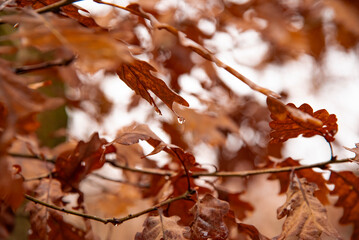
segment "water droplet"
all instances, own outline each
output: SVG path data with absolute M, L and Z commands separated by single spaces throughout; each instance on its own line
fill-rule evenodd
M 81 164 L 81 166 L 86 166 L 86 162 L 82 161 Z
M 185 118 L 180 116 L 177 118 L 179 124 L 183 124 L 185 122 Z

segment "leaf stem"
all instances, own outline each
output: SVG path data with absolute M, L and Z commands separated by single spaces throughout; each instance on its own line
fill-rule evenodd
M 56 2 L 50 5 L 45 6 L 41 8 L 34 10 L 38 13 L 44 13 L 46 12 L 58 10 L 59 8 L 73 3 L 79 1 L 83 1 L 81 0 L 62 0 L 57 2 Z

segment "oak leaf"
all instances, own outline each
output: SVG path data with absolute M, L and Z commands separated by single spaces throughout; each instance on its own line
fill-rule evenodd
M 282 233 L 273 239 L 279 240 L 286 239 L 304 239 L 308 240 L 323 239 L 341 239 L 340 235 L 337 232 L 330 224 L 327 217 L 326 209 L 314 195 L 314 192 L 317 187 L 314 183 L 309 183 L 304 179 L 298 179 L 298 182 L 293 182 L 287 193 L 287 200 L 277 211 L 277 218 L 280 219 L 286 217 L 285 221 L 282 228 Z
M 31 233 L 28 239 L 44 239 L 67 240 L 71 239 L 78 240 L 91 239 L 86 237 L 87 232 L 70 224 L 65 221 L 62 215 L 59 211 L 54 210 L 33 202 L 29 202 L 26 207 L 26 209 L 30 215 Z M 64 194 L 61 189 L 61 183 L 54 179 L 46 179 L 41 181 L 41 182 L 35 190 L 34 195 L 39 200 L 56 206 L 63 207 L 62 198 Z
M 62 182 L 64 190 L 69 191 L 73 189 L 78 189 L 79 183 L 90 173 L 95 170 L 100 168 L 104 165 L 105 161 L 105 154 L 115 152 L 115 149 L 112 145 L 106 146 L 107 142 L 105 139 L 100 139 L 98 133 L 94 133 L 91 138 L 88 142 L 80 141 L 77 145 L 75 149 L 63 152 L 57 157 L 55 166 L 55 170 L 57 178 Z
M 229 232 L 227 227 L 224 221 L 224 216 L 228 213 L 229 209 L 229 204 L 226 202 L 218 199 L 207 193 L 203 198 L 198 201 L 190 211 L 194 216 L 194 220 L 191 226 L 191 230 L 188 233 L 191 237 L 192 240 L 205 240 L 210 238 L 213 239 L 222 240 L 227 239 Z
M 274 98 L 268 97 L 266 102 L 271 113 L 271 118 L 274 120 L 269 123 L 269 125 L 273 131 L 269 134 L 271 138 L 270 143 L 275 143 L 284 142 L 291 138 L 295 138 L 301 135 L 304 137 L 311 137 L 317 135 L 324 137 L 329 142 L 334 141 L 334 136 L 337 132 L 338 128 L 336 115 L 330 114 L 324 109 L 319 110 L 313 113 L 313 109 L 307 104 L 303 104 L 298 108 L 293 104 L 290 103 L 286 105 Z
M 126 63 L 122 64 L 120 68 L 118 68 L 117 73 L 121 79 L 123 81 L 133 90 L 139 95 L 151 104 L 160 115 L 161 113 L 154 100 L 148 91 L 151 91 L 158 97 L 173 111 L 173 103 L 176 102 L 184 106 L 188 107 L 189 105 L 187 101 L 177 94 L 170 89 L 168 87 L 165 82 L 154 75 L 153 73 L 156 72 L 156 69 L 148 63 L 144 61 L 134 59 L 130 63 Z
M 355 146 L 357 147 L 353 148 L 351 148 L 343 147 L 349 151 L 353 152 L 354 154 L 355 152 L 355 156 L 353 160 L 359 163 L 359 143 L 356 143 Z
M 329 192 L 330 192 L 326 184 L 328 182 L 324 178 L 322 173 L 316 172 L 312 169 L 308 168 L 309 169 L 304 169 L 296 170 L 296 173 L 299 178 L 303 178 L 307 179 L 307 181 L 315 183 L 319 188 L 313 193 L 324 205 L 329 203 L 328 196 Z M 287 192 L 289 185 L 291 177 L 289 172 L 280 172 L 271 174 L 267 179 L 272 180 L 278 179 L 280 183 L 280 190 L 279 194 Z M 288 158 L 274 166 L 279 167 L 277 168 L 283 167 L 296 166 L 300 166 L 299 162 L 291 158 Z
M 354 239 L 359 239 L 359 177 L 355 175 L 350 171 L 336 172 L 332 171 L 329 179 L 329 183 L 334 184 L 334 188 L 330 194 L 340 196 L 335 204 L 336 207 L 342 207 L 344 211 L 342 216 L 339 221 L 339 223 L 344 224 L 354 223 L 354 231 L 350 239 L 356 240 Z
M 134 240 L 160 240 L 164 239 L 169 240 L 184 240 L 186 239 L 183 235 L 185 228 L 177 223 L 180 218 L 177 216 L 166 217 L 161 215 L 159 216 L 149 216 L 145 221 L 143 225 L 145 227 L 141 233 L 137 233 Z

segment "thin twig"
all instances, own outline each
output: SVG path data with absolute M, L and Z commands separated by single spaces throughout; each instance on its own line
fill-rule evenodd
M 115 225 L 117 225 L 122 224 L 122 223 L 131 219 L 136 218 L 147 213 L 154 211 L 161 207 L 176 201 L 184 199 L 188 199 L 192 196 L 192 192 L 187 191 L 181 195 L 166 200 L 152 207 L 139 212 L 134 214 L 130 214 L 124 217 L 120 218 L 103 218 L 92 215 L 82 213 L 75 211 L 70 210 L 50 204 L 42 201 L 29 195 L 25 194 L 25 198 L 33 202 L 44 206 L 55 210 L 74 215 L 104 223 L 104 224 L 111 223 Z
M 271 168 L 259 169 L 243 171 L 226 171 L 204 172 L 195 172 L 191 174 L 191 177 L 197 178 L 198 177 L 245 177 L 255 175 L 265 174 L 272 173 L 287 172 L 311 168 L 325 168 L 329 165 L 334 164 L 339 164 L 348 162 L 352 162 L 355 158 L 344 158 L 346 159 L 341 159 L 333 161 L 331 160 L 324 162 L 307 165 L 293 166 L 284 167 L 276 168 Z M 122 165 L 110 160 L 105 161 L 110 164 L 114 167 L 122 169 L 128 171 L 136 172 L 144 174 L 156 175 L 172 177 L 177 173 L 174 171 L 166 170 L 151 168 L 136 168 L 130 167 L 126 165 Z M 38 159 L 38 157 L 36 156 L 20 154 L 13 153 L 9 153 L 10 156 L 17 157 L 33 159 Z M 50 159 L 45 160 L 49 162 L 54 162 L 54 160 Z
M 151 186 L 148 184 L 133 183 L 125 180 L 118 179 L 115 179 L 109 178 L 105 176 L 101 175 L 97 173 L 91 173 L 91 176 L 93 176 L 109 181 L 117 183 L 120 183 L 129 185 L 141 188 L 148 188 Z

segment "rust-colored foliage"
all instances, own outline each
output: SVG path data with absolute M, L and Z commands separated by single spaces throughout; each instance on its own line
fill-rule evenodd
M 90 236 L 90 232 L 87 232 L 70 224 L 65 221 L 63 215 L 57 211 L 45 207 L 31 202 L 27 204 L 27 209 L 30 214 L 30 219 L 31 227 L 32 231 L 28 239 L 46 239 L 46 238 L 58 240 L 72 239 L 76 240 L 85 239 L 94 239 Z M 38 186 L 35 190 L 35 196 L 40 200 L 56 206 L 63 207 L 62 198 L 64 194 L 61 189 L 61 183 L 54 179 L 52 180 L 46 179 L 48 180 L 42 180 Z
M 281 102 L 273 98 L 267 98 L 267 103 L 268 107 L 271 112 L 271 118 L 274 120 L 269 123 L 272 130 L 270 134 L 271 138 L 271 143 L 283 142 L 291 138 L 295 138 L 301 135 L 304 137 L 311 137 L 317 135 L 324 137 L 329 142 L 334 141 L 334 135 L 338 132 L 337 117 L 333 114 L 329 114 L 324 108 L 313 113 L 313 109 L 307 104 L 303 104 L 297 109 L 294 104 L 289 104 L 285 105 Z
M 355 146 L 355 148 L 351 148 L 343 147 L 349 151 L 353 152 L 354 153 L 355 153 L 354 161 L 358 162 L 359 160 L 359 143 L 356 143 Z
M 340 223 L 344 224 L 353 223 L 354 225 L 354 231 L 352 235 L 352 239 L 359 239 L 359 200 L 358 202 L 359 196 L 359 178 L 351 172 L 347 171 L 340 172 L 336 172 L 332 171 L 330 176 L 329 183 L 334 184 L 334 189 L 331 193 L 331 195 L 335 195 L 340 196 L 335 204 L 335 206 L 344 208 L 343 216 L 339 219 Z
M 326 184 L 328 182 L 324 178 L 322 174 L 311 169 L 302 169 L 295 172 L 299 178 L 303 178 L 307 179 L 307 181 L 315 183 L 319 188 L 313 193 L 324 205 L 329 203 L 328 196 L 329 192 L 330 192 Z M 279 194 L 286 193 L 290 184 L 290 172 L 282 172 L 280 173 L 271 174 L 268 179 L 273 180 L 278 179 L 280 183 L 280 190 Z M 300 166 L 299 162 L 291 158 L 286 159 L 275 166 L 279 168 L 281 167 L 296 166 Z
M 154 100 L 150 94 L 149 90 L 153 92 L 157 96 L 173 111 L 173 103 L 176 102 L 180 104 L 188 107 L 189 105 L 187 101 L 167 87 L 164 81 L 155 76 L 156 69 L 147 62 L 135 59 L 130 63 L 124 64 L 123 63 L 117 71 L 118 75 L 125 83 L 139 95 L 155 107 L 155 110 L 159 113 L 161 113 Z
M 336 163 L 358 162 L 358 146 L 346 149 L 355 153 L 355 158 L 341 159 L 331 146 L 331 160 L 305 166 L 289 157 L 281 162 L 271 162 L 274 158 L 281 159 L 291 151 L 284 142 L 291 138 L 321 136 L 331 145 L 341 146 L 334 138 L 338 128 L 336 116 L 323 109 L 316 111 L 307 103 L 297 107 L 293 104 L 283 104 L 286 97 L 291 98 L 291 92 L 278 87 L 279 94 L 252 81 L 235 68 L 226 64 L 227 53 L 233 53 L 233 60 L 249 69 L 267 72 L 267 67 L 292 62 L 303 57 L 313 62 L 313 85 L 304 87 L 317 91 L 330 79 L 336 80 L 327 67 L 328 49 L 352 53 L 359 44 L 359 2 L 349 0 L 295 1 L 272 0 L 232 1 L 184 0 L 174 4 L 156 0 L 139 0 L 127 6 L 100 0 L 93 1 L 95 8 L 83 9 L 75 1 L 41 0 L 1 1 L 0 10 L 0 238 L 39 239 L 134 239 L 139 240 L 191 239 L 196 240 L 268 240 L 263 234 L 280 239 L 341 239 L 329 222 L 324 205 L 329 205 L 328 194 L 339 196 L 335 206 L 342 207 L 344 211 L 339 223 L 354 225 L 352 240 L 359 238 L 358 178 L 354 171 L 332 172 L 328 181 L 324 176 Z M 286 218 L 280 233 L 273 232 L 280 226 L 271 226 L 269 216 L 256 217 L 264 208 L 275 209 L 279 205 L 262 195 L 274 190 L 257 183 L 268 180 L 279 180 L 281 193 L 287 192 L 287 200 L 278 210 L 278 218 Z M 134 92 L 130 100 L 122 91 L 108 86 L 113 82 Z M 18 226 L 21 221 L 30 221 L 29 234 L 21 234 Z M 225 74 L 230 74 L 252 92 L 236 87 Z M 258 56 L 243 57 L 253 46 Z M 267 105 L 254 95 L 259 93 L 267 96 Z M 253 175 L 270 174 L 268 179 Z M 152 112 L 143 100 L 154 106 Z M 127 116 L 137 120 L 127 123 Z M 26 209 L 20 207 L 26 198 Z M 105 5 L 103 13 L 96 11 Z M 332 192 L 326 184 L 333 184 Z M 87 136 L 87 140 L 74 140 Z M 134 220 L 134 224 L 122 225 Z M 315 171 L 318 166 L 324 171 Z M 293 182 L 293 176 L 300 180 Z
M 77 145 L 75 149 L 61 153 L 56 160 L 55 170 L 57 178 L 63 183 L 63 189 L 71 190 L 72 189 L 77 189 L 81 181 L 90 173 L 95 170 L 100 168 L 104 165 L 105 161 L 105 156 L 107 153 L 111 153 L 115 152 L 115 148 L 112 145 L 106 147 L 107 141 L 103 139 L 100 139 L 98 133 L 94 133 L 89 141 L 90 142 L 86 142 L 80 141 Z

